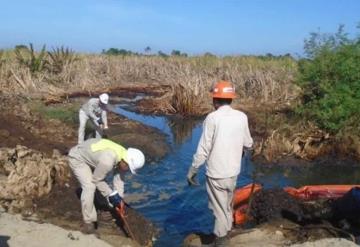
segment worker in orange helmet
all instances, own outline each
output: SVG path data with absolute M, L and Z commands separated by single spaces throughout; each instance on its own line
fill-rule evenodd
M 232 229 L 233 218 L 232 199 L 238 175 L 240 172 L 242 155 L 244 147 L 251 148 L 253 144 L 253 140 L 250 133 L 248 125 L 248 119 L 245 113 L 234 109 L 230 106 L 233 100 L 236 96 L 235 89 L 229 81 L 220 81 L 215 84 L 212 91 L 213 105 L 216 110 L 209 114 L 204 121 L 202 134 L 195 155 L 194 153 L 192 164 L 188 172 L 187 177 L 189 185 L 198 185 L 195 178 L 198 172 L 199 167 L 206 162 L 206 185 L 209 201 L 209 207 L 213 212 L 215 219 L 215 223 L 213 232 L 215 236 L 215 246 L 229 246 L 228 232 Z

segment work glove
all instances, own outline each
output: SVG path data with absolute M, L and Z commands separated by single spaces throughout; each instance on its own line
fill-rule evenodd
M 191 186 L 197 186 L 200 184 L 196 181 L 196 177 L 198 170 L 199 169 L 192 166 L 191 165 L 187 175 L 187 181 L 190 187 Z
M 99 125 L 103 125 L 102 117 L 101 119 L 100 117 L 97 121 L 97 122 Z
M 122 199 L 117 191 L 113 191 L 109 196 L 109 198 L 108 196 L 109 201 L 114 208 L 116 208 L 120 206 L 121 205 Z

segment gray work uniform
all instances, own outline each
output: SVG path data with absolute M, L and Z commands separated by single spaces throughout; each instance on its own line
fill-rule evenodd
M 252 147 L 253 141 L 249 129 L 247 115 L 240 111 L 235 110 L 228 105 L 220 106 L 216 111 L 209 114 L 204 121 L 203 126 L 203 131 L 196 152 L 193 157 L 192 167 L 198 168 L 206 162 L 206 186 L 209 199 L 209 207 L 213 212 L 215 219 L 214 234 L 218 237 L 226 236 L 232 227 L 233 217 L 232 200 L 238 174 L 240 173 L 243 147 Z
M 95 128 L 96 132 L 96 138 L 101 138 L 102 134 L 102 130 L 99 126 L 98 120 L 101 119 L 106 129 L 108 125 L 107 120 L 107 114 L 106 110 L 102 107 L 100 105 L 100 100 L 97 98 L 92 98 L 89 100 L 84 104 L 82 106 L 79 111 L 79 122 L 78 139 L 78 143 L 80 143 L 84 141 L 85 133 L 85 129 L 87 120 L 90 119 Z
M 86 141 L 72 148 L 68 154 L 70 166 L 77 179 L 80 183 L 82 189 L 81 200 L 82 213 L 84 222 L 89 223 L 97 221 L 97 215 L 94 203 L 94 197 L 95 189 L 99 190 L 103 196 L 108 197 L 116 189 L 122 198 L 124 194 L 124 173 L 115 168 L 119 161 L 117 155 L 111 150 L 103 150 L 95 152 L 91 151 L 91 145 L 99 141 L 99 139 L 93 139 L 86 140 Z M 113 173 L 113 183 L 109 185 L 105 180 L 106 176 Z

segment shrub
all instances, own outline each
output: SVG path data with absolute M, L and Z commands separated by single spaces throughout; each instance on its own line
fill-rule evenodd
M 53 51 L 52 52 L 48 52 L 49 58 L 49 70 L 53 73 L 58 74 L 60 73 L 68 66 L 79 59 L 75 52 L 68 48 L 64 48 L 62 45 L 60 48 L 53 49 Z
M 4 51 L 2 50 L 0 50 L 0 69 L 3 63 L 3 57 Z
M 46 50 L 46 46 L 44 45 L 39 53 L 37 53 L 34 49 L 32 44 L 30 43 L 29 47 L 23 46 L 23 45 L 15 47 L 15 54 L 16 58 L 20 65 L 24 66 L 28 68 L 32 74 L 43 71 L 45 69 L 47 62 L 46 57 L 47 55 Z
M 336 34 L 330 34 L 312 33 L 309 40 L 305 40 L 305 51 L 308 57 L 299 61 L 299 71 L 298 84 L 303 90 L 303 104 L 297 110 L 297 112 L 317 122 L 320 127 L 324 128 L 333 133 L 336 133 L 345 126 L 349 119 L 355 115 L 360 115 L 360 38 L 349 39 L 347 34 L 343 30 L 343 26 L 341 26 Z

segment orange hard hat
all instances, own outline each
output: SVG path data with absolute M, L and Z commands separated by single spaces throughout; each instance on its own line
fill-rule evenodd
M 235 89 L 230 82 L 226 81 L 220 81 L 216 83 L 212 90 L 212 97 L 215 98 L 233 99 L 236 98 Z

